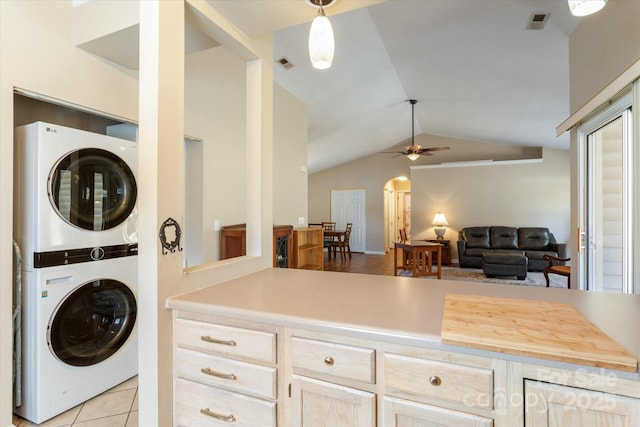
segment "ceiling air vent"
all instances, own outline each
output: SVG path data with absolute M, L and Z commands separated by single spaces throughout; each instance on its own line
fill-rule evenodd
M 542 30 L 544 27 L 551 13 L 533 13 L 530 19 L 528 24 L 527 29 L 532 30 Z
M 286 57 L 282 57 L 279 59 L 275 61 L 285 70 L 288 70 L 294 67 L 294 66 Z

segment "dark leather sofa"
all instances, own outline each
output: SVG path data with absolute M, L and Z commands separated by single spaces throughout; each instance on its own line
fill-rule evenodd
M 519 228 L 502 226 L 483 226 L 479 227 L 469 227 L 462 229 L 459 233 L 459 239 L 457 243 L 460 267 L 467 268 L 482 268 L 482 254 L 487 253 L 497 253 L 523 255 L 528 258 L 527 271 L 543 271 L 548 264 L 542 257 L 547 254 L 562 258 L 569 258 L 568 247 L 566 243 L 558 243 L 548 228 L 538 227 L 523 227 Z

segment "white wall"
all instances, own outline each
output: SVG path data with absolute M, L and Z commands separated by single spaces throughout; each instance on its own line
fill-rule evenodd
M 307 166 L 307 132 L 308 126 L 307 105 L 279 86 L 274 85 L 274 148 L 273 158 L 274 168 L 273 178 L 274 188 L 274 208 L 273 219 L 275 225 L 291 225 L 295 228 L 299 227 L 298 218 L 303 217 L 306 225 L 308 222 L 308 210 L 307 197 L 308 185 L 306 172 L 299 169 Z
M 640 58 L 640 1 L 632 0 L 609 1 L 606 6 L 596 14 L 583 18 L 578 26 L 571 35 L 569 41 L 570 63 L 570 104 L 572 113 L 582 106 L 617 77 L 631 65 Z
M 202 140 L 202 157 L 198 159 L 202 164 L 202 250 L 201 254 L 203 262 L 209 262 L 220 259 L 220 232 L 214 230 L 214 221 L 218 220 L 222 226 L 246 222 L 245 210 L 246 164 L 246 90 L 245 61 L 226 47 L 221 46 L 191 54 L 186 57 L 185 72 L 185 133 L 190 136 Z

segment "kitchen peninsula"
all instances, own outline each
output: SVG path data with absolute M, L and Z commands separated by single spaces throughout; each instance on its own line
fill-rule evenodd
M 174 426 L 225 420 L 240 426 L 297 426 L 301 425 L 372 426 L 430 425 L 434 422 L 454 426 L 487 426 L 640 425 L 640 379 L 636 366 L 640 355 L 640 334 L 634 325 L 640 325 L 640 295 L 620 295 L 546 288 L 286 269 L 270 269 L 169 299 L 166 305 L 174 311 Z M 465 295 L 571 305 L 592 324 L 622 347 L 636 364 L 618 370 L 599 366 L 595 352 L 593 363 L 569 363 L 565 359 L 541 358 L 504 351 L 493 351 L 442 343 L 441 332 L 446 297 L 452 295 Z

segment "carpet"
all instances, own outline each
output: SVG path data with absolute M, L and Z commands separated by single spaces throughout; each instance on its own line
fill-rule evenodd
M 475 282 L 493 283 L 514 285 L 527 286 L 537 286 L 546 287 L 546 282 L 542 272 L 527 272 L 527 277 L 523 280 L 517 280 L 514 276 L 510 276 L 491 278 L 487 278 L 481 269 L 465 268 L 446 266 L 442 266 L 442 280 L 451 280 Z M 556 275 L 550 275 L 550 287 L 555 288 L 567 288 L 567 278 Z M 398 271 L 398 276 L 411 276 L 411 272 L 407 270 Z

